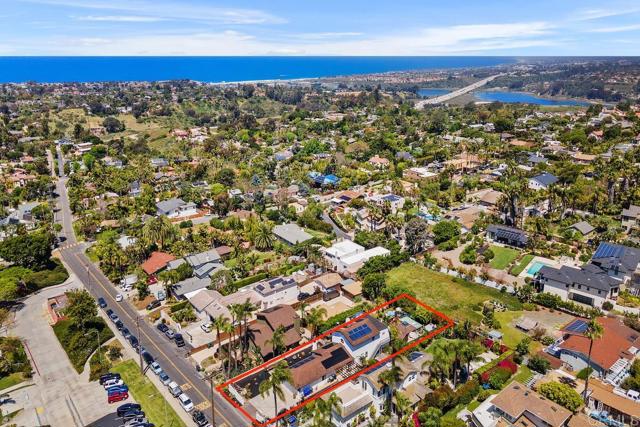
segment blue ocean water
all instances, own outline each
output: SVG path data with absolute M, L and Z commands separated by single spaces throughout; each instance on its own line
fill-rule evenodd
M 60 82 L 129 81 L 151 81 L 181 79 L 187 79 L 205 82 L 229 82 L 259 80 L 310 78 L 386 72 L 392 71 L 425 70 L 491 66 L 513 63 L 517 60 L 511 57 L 309 57 L 258 56 L 260 57 L 0 57 L 0 82 L 24 82 L 28 81 L 53 83 Z
M 430 98 L 438 96 L 444 95 L 450 92 L 451 91 L 447 89 L 431 88 L 422 88 L 417 91 L 417 94 L 421 97 L 426 98 Z
M 569 99 L 561 100 L 551 99 L 539 97 L 531 94 L 520 92 L 496 91 L 482 91 L 474 93 L 475 98 L 480 101 L 491 102 L 516 103 L 523 103 L 550 106 L 586 106 L 591 105 L 587 102 Z

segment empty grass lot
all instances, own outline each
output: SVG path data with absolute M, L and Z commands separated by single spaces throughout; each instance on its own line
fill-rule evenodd
M 441 311 L 455 320 L 463 320 L 480 321 L 482 317 L 479 305 L 486 301 L 493 300 L 499 300 L 511 310 L 521 310 L 521 303 L 514 297 L 483 285 L 472 283 L 430 270 L 422 266 L 412 263 L 406 263 L 388 272 L 388 284 L 401 286 L 413 291 L 418 299 L 436 309 Z
M 115 366 L 111 371 L 120 373 L 124 382 L 128 385 L 130 393 L 133 397 L 142 407 L 147 419 L 158 427 L 186 427 L 186 425 L 164 398 L 160 392 L 151 381 L 140 373 L 139 367 L 134 360 L 128 360 Z
M 503 270 L 511 264 L 519 255 L 519 251 L 511 248 L 507 248 L 499 246 L 491 246 L 490 248 L 494 254 L 494 258 L 490 261 L 489 265 L 493 268 Z

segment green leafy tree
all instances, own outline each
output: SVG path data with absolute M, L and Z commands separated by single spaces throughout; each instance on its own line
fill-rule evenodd
M 51 233 L 35 232 L 37 233 L 25 234 L 7 238 L 0 242 L 0 257 L 7 261 L 17 265 L 36 270 L 44 268 L 49 262 L 51 255 L 51 249 L 53 240 Z
M 81 326 L 83 329 L 86 322 L 97 316 L 98 312 L 96 303 L 92 296 L 85 290 L 72 290 L 66 293 L 67 299 L 67 306 L 64 310 L 64 314 L 76 324 Z
M 556 382 L 548 382 L 538 386 L 538 392 L 547 398 L 571 411 L 576 412 L 581 407 L 583 403 L 580 395 L 569 385 Z
M 371 273 L 365 277 L 362 284 L 362 288 L 363 294 L 366 298 L 371 300 L 375 300 L 382 295 L 382 292 L 386 285 L 386 277 L 384 273 Z

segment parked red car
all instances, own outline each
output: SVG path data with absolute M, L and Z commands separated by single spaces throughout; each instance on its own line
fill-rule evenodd
M 125 400 L 129 397 L 128 392 L 119 392 L 117 393 L 113 393 L 108 395 L 108 402 L 109 404 L 119 402 Z

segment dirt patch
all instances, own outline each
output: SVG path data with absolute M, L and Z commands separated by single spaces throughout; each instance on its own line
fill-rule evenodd
M 134 301 L 133 303 L 135 307 L 139 310 L 145 309 L 147 305 L 156 299 L 153 295 L 148 295 L 148 296 L 141 300 Z

